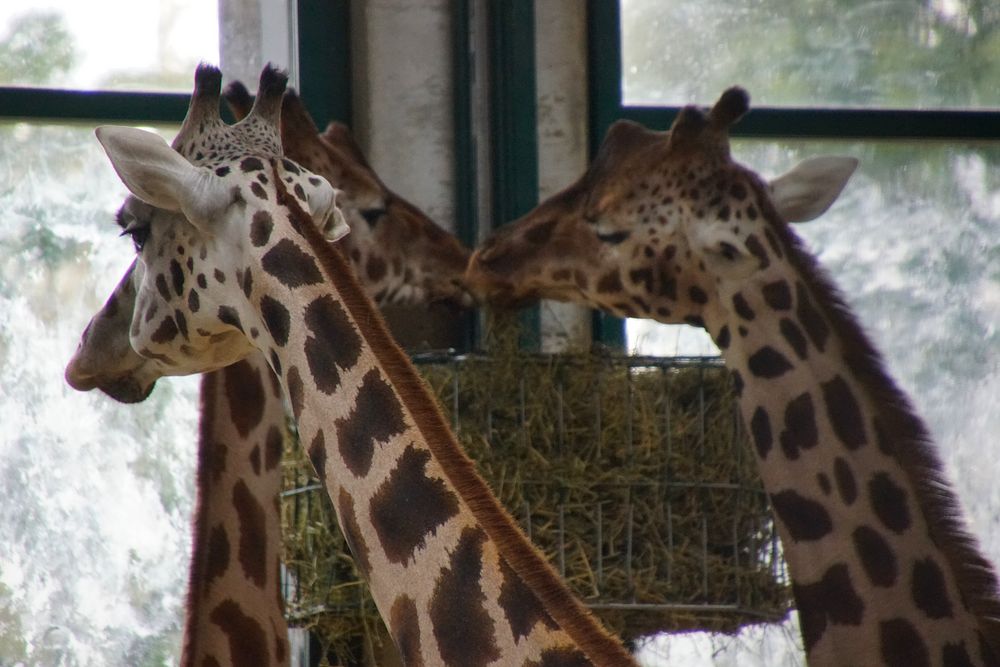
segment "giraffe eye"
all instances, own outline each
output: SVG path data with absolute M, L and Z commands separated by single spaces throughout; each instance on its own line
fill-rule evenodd
M 137 253 L 141 252 L 150 234 L 150 229 L 148 225 L 143 225 L 134 220 L 125 227 L 120 236 L 130 236 L 133 242 L 134 248 Z
M 608 233 L 596 232 L 598 239 L 603 242 L 613 245 L 619 244 L 626 240 L 630 235 L 630 231 L 618 231 Z
M 386 212 L 386 208 L 371 208 L 360 210 L 360 214 L 365 221 L 371 226 L 375 225 L 378 221 Z

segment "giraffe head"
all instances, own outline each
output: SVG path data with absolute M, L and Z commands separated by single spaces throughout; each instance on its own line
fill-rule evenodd
M 366 291 L 380 305 L 410 305 L 441 301 L 459 307 L 471 307 L 473 300 L 464 283 L 464 273 L 470 253 L 454 236 L 444 231 L 415 206 L 393 192 L 380 180 L 345 125 L 332 121 L 321 134 L 299 97 L 293 90 L 284 96 L 281 117 L 281 134 L 285 155 L 316 174 L 323 176 L 340 191 L 338 203 L 352 231 L 337 247 L 350 260 Z M 243 117 L 250 109 L 251 99 L 245 87 L 237 81 L 225 88 L 224 96 L 237 118 Z
M 230 127 L 219 116 L 221 72 L 204 64 L 197 69 L 191 105 L 172 148 L 155 134 L 132 128 L 99 127 L 96 135 L 131 194 L 117 213 L 118 224 L 134 243 L 137 257 L 101 311 L 90 322 L 66 371 L 67 383 L 80 390 L 99 388 L 120 402 L 136 402 L 147 397 L 158 377 L 209 371 L 229 365 L 250 353 L 253 331 L 243 331 L 236 305 L 252 291 L 252 272 L 241 264 L 241 246 L 269 233 L 276 216 L 288 216 L 288 209 L 278 202 L 282 196 L 296 200 L 328 237 L 337 239 L 349 231 L 336 205 L 336 191 L 324 180 L 282 156 L 278 123 L 287 76 L 268 65 L 263 71 L 256 103 L 247 117 Z
M 544 202 L 522 218 L 500 229 L 474 254 L 465 279 L 481 297 L 503 305 L 541 298 L 580 302 L 623 316 L 702 324 L 708 296 L 717 290 L 717 281 L 746 279 L 761 264 L 774 236 L 765 222 L 765 211 L 788 221 L 806 221 L 821 215 L 838 196 L 857 164 L 854 158 L 827 157 L 810 160 L 769 183 L 731 160 L 727 130 L 749 109 L 746 92 L 735 88 L 728 90 L 708 113 L 692 106 L 683 109 L 668 132 L 655 132 L 627 120 L 613 124 L 589 169 L 575 184 Z

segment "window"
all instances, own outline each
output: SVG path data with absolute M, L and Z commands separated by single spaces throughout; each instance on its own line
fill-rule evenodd
M 711 105 L 726 86 L 743 84 L 753 97 L 752 112 L 734 129 L 733 156 L 764 176 L 777 176 L 801 159 L 826 152 L 857 156 L 862 164 L 838 202 L 823 217 L 796 229 L 819 256 L 885 357 L 889 368 L 930 426 L 988 557 L 1000 563 L 1000 541 L 989 528 L 1000 507 L 992 492 L 996 472 L 978 464 L 979 443 L 990 440 L 1000 426 L 993 399 L 1000 388 L 1000 275 L 996 268 L 1000 245 L 1000 93 L 994 83 L 1000 78 L 1000 13 L 993 4 L 966 0 L 873 3 L 754 0 L 664 3 L 653 0 L 622 0 L 618 8 L 591 2 L 596 43 L 622 57 L 613 66 L 596 62 L 595 142 L 614 118 L 627 117 L 661 129 L 667 127 L 681 104 Z M 796 627 L 749 631 L 730 640 L 705 637 L 669 638 L 649 647 L 647 657 L 655 665 L 663 655 L 709 666 L 719 648 L 740 664 L 798 664 L 803 660 Z M 626 322 L 628 347 L 646 354 L 717 354 L 716 348 L 702 332 L 639 321 Z M 615 327 L 602 317 L 599 323 L 614 341 Z

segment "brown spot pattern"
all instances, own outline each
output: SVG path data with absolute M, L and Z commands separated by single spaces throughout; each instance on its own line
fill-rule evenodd
M 930 667 L 929 653 L 926 645 L 912 624 L 903 617 L 882 622 L 879 626 L 881 656 L 886 667 Z
M 430 452 L 410 445 L 404 451 L 395 468 L 375 493 L 370 504 L 370 518 L 388 560 L 395 563 L 404 564 L 412 558 L 415 550 L 424 544 L 426 536 L 453 517 L 458 513 L 458 499 L 447 487 L 443 480 L 427 477 L 426 466 L 431 458 Z
M 839 493 L 844 503 L 849 506 L 853 504 L 857 498 L 858 492 L 856 480 L 852 470 L 847 461 L 840 457 L 836 457 L 834 463 L 834 473 Z
M 502 582 L 498 601 L 508 621 L 514 636 L 515 642 L 519 642 L 522 638 L 527 637 L 538 622 L 544 623 L 548 628 L 553 629 L 558 627 L 543 607 L 535 594 L 511 568 L 505 560 L 500 558 L 500 567 Z
M 837 564 L 828 569 L 820 580 L 812 584 L 797 584 L 793 582 L 793 594 L 796 601 L 805 650 L 808 654 L 825 633 L 828 624 L 860 626 L 864 612 L 864 603 L 857 594 L 850 579 L 847 565 Z
M 799 282 L 796 286 L 796 297 L 798 304 L 796 312 L 799 321 L 805 329 L 807 334 L 814 345 L 821 352 L 825 350 L 825 345 L 830 334 L 830 329 L 820 313 L 813 305 L 803 284 Z
M 290 329 L 290 314 L 287 308 L 281 303 L 272 297 L 266 295 L 261 298 L 260 306 L 263 320 L 276 344 L 280 346 L 286 345 L 289 337 Z
M 811 394 L 805 392 L 787 403 L 784 418 L 784 428 L 779 437 L 782 449 L 788 459 L 795 460 L 800 456 L 801 450 L 814 448 L 818 443 L 818 431 L 815 420 L 815 414 Z
M 772 308 L 776 310 L 787 310 L 791 308 L 792 302 L 791 291 L 786 280 L 779 280 L 766 284 L 763 288 L 762 293 L 767 304 Z
M 347 416 L 336 421 L 337 440 L 340 453 L 349 470 L 357 477 L 367 476 L 374 454 L 375 442 L 387 442 L 393 437 L 403 432 L 406 426 L 401 406 L 392 387 L 381 377 L 378 370 L 372 369 L 365 374 L 352 410 Z
M 772 447 L 773 443 L 773 436 L 769 417 L 767 413 L 762 407 L 757 407 L 751 419 L 751 432 L 758 455 L 762 460 L 766 458 Z
M 337 506 L 343 532 L 356 565 L 363 577 L 368 581 L 371 568 L 368 547 L 362 535 L 356 514 L 354 500 L 342 487 L 338 496 Z
M 256 247 L 263 247 L 269 242 L 273 227 L 273 219 L 269 212 L 261 210 L 254 213 L 250 228 L 250 235 L 251 243 Z
M 223 576 L 229 567 L 230 547 L 227 534 L 223 526 L 217 524 L 210 532 L 208 540 L 205 574 L 205 586 L 209 586 L 214 578 Z
M 362 346 L 362 342 L 342 305 L 328 294 L 314 299 L 305 309 L 305 324 L 313 335 L 306 340 L 305 351 L 308 363 L 317 388 L 325 393 L 330 394 L 339 386 L 339 368 L 349 369 L 357 362 Z
M 239 480 L 233 488 L 233 502 L 237 513 L 240 531 L 238 558 L 246 577 L 261 589 L 267 584 L 266 564 L 266 548 L 268 537 L 265 526 L 265 511 L 243 480 Z
M 806 360 L 808 355 L 808 345 L 805 337 L 800 328 L 789 318 L 782 318 L 779 323 L 779 330 L 785 340 L 792 348 L 800 360 Z
M 765 345 L 748 357 L 748 368 L 754 376 L 766 379 L 773 379 L 781 376 L 793 368 L 786 357 L 769 345 Z
M 241 361 L 225 368 L 223 372 L 224 388 L 230 413 L 230 420 L 236 428 L 241 437 L 245 438 L 262 421 L 265 403 L 264 385 L 259 373 L 251 364 Z
M 286 384 L 287 383 L 289 399 L 295 418 L 298 419 L 302 411 L 304 398 L 304 387 L 297 366 L 293 366 L 288 369 Z
M 402 663 L 408 667 L 412 666 L 419 667 L 423 665 L 420 637 L 419 617 L 414 600 L 405 595 L 401 595 L 393 602 L 389 616 L 389 624 L 394 642 L 399 652 Z
M 300 249 L 291 239 L 284 238 L 277 243 L 261 258 L 262 266 L 266 272 L 270 274 L 288 288 L 294 288 L 306 285 L 316 284 L 322 281 L 322 276 L 313 258 Z
M 220 627 L 228 638 L 231 663 L 232 667 L 267 667 L 270 663 L 265 631 L 256 620 L 242 612 L 234 600 L 225 600 L 212 610 L 210 617 L 211 622 Z
M 939 565 L 931 557 L 914 562 L 911 583 L 911 588 L 914 601 L 917 607 L 929 618 L 934 619 L 949 618 L 953 616 L 952 605 L 948 594 L 944 575 Z
M 898 566 L 895 554 L 883 536 L 876 530 L 868 526 L 859 526 L 852 535 L 854 546 L 863 568 L 872 584 L 877 587 L 890 587 L 894 585 L 898 576 Z
M 868 485 L 871 505 L 876 515 L 885 526 L 895 533 L 900 534 L 906 531 L 912 525 L 905 491 L 893 482 L 888 473 L 882 472 L 874 475 Z
M 821 387 L 831 424 L 835 433 L 848 449 L 854 450 L 866 444 L 867 440 L 861 410 L 853 392 L 843 378 L 839 375 L 828 382 L 821 383 Z
M 276 426 L 271 426 L 267 434 L 265 442 L 265 470 L 270 471 L 274 469 L 280 464 L 283 453 L 284 438 L 280 429 Z
M 498 659 L 500 655 L 495 639 L 494 623 L 484 608 L 485 596 L 481 590 L 480 581 L 482 566 L 482 545 L 486 540 L 485 532 L 478 528 L 465 528 L 450 558 L 448 568 L 443 568 L 432 595 L 429 611 L 432 627 L 445 663 L 467 667 L 482 667 Z
M 792 539 L 797 542 L 818 540 L 829 534 L 832 530 L 832 519 L 823 504 L 805 497 L 793 490 L 786 490 L 770 495 L 771 503 L 777 517 L 781 520 Z

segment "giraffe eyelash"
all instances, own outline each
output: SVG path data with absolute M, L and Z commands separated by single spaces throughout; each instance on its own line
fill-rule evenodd
M 618 231 L 608 233 L 596 232 L 598 239 L 603 242 L 613 245 L 620 244 L 630 236 L 630 231 Z
M 150 230 L 149 226 L 141 223 L 133 219 L 124 228 L 119 236 L 130 236 L 136 252 L 141 252 L 149 236 Z

